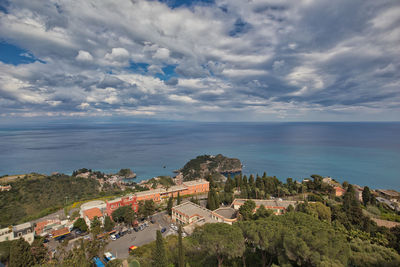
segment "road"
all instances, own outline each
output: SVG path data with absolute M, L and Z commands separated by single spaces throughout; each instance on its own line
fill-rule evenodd
M 132 231 L 132 234 L 126 234 L 122 237 L 114 241 L 110 241 L 105 250 L 110 252 L 117 258 L 123 259 L 129 257 L 129 247 L 133 245 L 137 246 L 141 246 L 149 243 L 156 240 L 156 231 L 161 230 L 164 226 L 168 230 L 162 235 L 165 236 L 175 233 L 170 227 L 170 222 L 167 217 L 165 212 L 161 212 L 153 215 L 153 219 L 156 220 L 154 224 L 149 223 L 149 226 L 143 230 L 138 232 Z

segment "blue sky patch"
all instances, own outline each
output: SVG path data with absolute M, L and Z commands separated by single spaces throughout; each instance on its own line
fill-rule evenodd
M 180 7 L 183 6 L 189 6 L 201 4 L 213 4 L 214 2 L 214 0 L 159 0 L 159 2 L 166 3 L 169 7 L 174 8 Z
M 0 61 L 1 61 L 7 64 L 11 64 L 15 65 L 32 63 L 38 60 L 31 53 L 26 50 L 20 48 L 20 47 L 4 42 L 0 42 Z
M 168 80 L 173 77 L 177 77 L 177 75 L 175 71 L 176 65 L 168 65 L 162 68 L 164 74 L 158 73 L 154 76 L 162 80 Z

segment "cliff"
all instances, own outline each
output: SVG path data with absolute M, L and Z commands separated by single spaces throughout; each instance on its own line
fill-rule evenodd
M 199 156 L 191 160 L 180 170 L 183 176 L 183 180 L 186 181 L 202 178 L 204 178 L 209 175 L 219 174 L 224 173 L 231 173 L 240 172 L 242 169 L 242 165 L 239 159 L 226 157 L 220 154 L 216 155 L 217 156 L 205 155 Z

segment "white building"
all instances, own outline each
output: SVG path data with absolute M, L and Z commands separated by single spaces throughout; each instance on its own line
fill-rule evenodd
M 21 237 L 25 239 L 29 244 L 32 244 L 34 240 L 34 232 L 32 228 L 32 224 L 29 222 L 15 226 L 11 226 L 7 228 L 0 229 L 0 242 L 7 241 L 15 240 L 21 238 Z

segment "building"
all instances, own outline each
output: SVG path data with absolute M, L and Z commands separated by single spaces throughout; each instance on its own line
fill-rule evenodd
M 54 219 L 52 220 L 46 220 L 37 222 L 35 228 L 34 228 L 36 235 L 44 236 L 51 232 L 53 230 L 58 226 L 61 225 L 61 221 L 58 219 Z
M 186 224 L 190 224 L 197 223 L 195 224 L 213 223 L 217 222 L 212 216 L 212 211 L 198 205 L 189 201 L 176 206 L 172 208 L 172 221 L 176 222 L 176 223 L 185 225 Z
M 51 219 L 53 220 L 48 219 L 50 220 L 45 220 L 37 222 L 35 228 L 34 227 L 35 233 L 35 234 L 41 236 L 45 236 L 52 233 L 53 231 L 61 229 L 66 227 L 67 228 L 71 230 L 72 230 L 73 226 L 73 221 L 67 220 Z
M 225 208 L 221 208 L 214 211 L 209 210 L 194 203 L 188 201 L 183 203 L 172 208 L 172 221 L 185 226 L 183 228 L 186 233 L 191 234 L 194 230 L 196 226 L 200 226 L 206 223 L 218 223 L 218 222 L 230 224 L 237 221 L 237 211 L 229 207 Z
M 361 187 L 357 185 L 353 185 L 353 186 L 355 193 L 356 199 L 361 202 L 363 201 L 362 197 L 363 187 Z
M 11 226 L 7 228 L 0 229 L 0 242 L 6 241 L 10 241 L 18 239 L 22 237 L 23 238 L 30 244 L 32 244 L 33 243 L 35 234 L 32 228 L 32 224 L 29 222 L 15 226 Z
M 84 210 L 83 214 L 83 218 L 90 229 L 90 227 L 91 223 L 96 216 L 100 221 L 102 225 L 103 223 L 104 225 L 104 218 L 103 214 L 99 208 L 95 207 L 90 209 Z
M 53 238 L 59 238 L 68 234 L 70 234 L 70 229 L 68 227 L 64 227 L 62 228 L 61 228 L 57 230 L 52 231 L 51 234 Z
M 126 196 L 109 201 L 106 202 L 106 214 L 111 217 L 112 216 L 112 212 L 119 208 L 120 207 L 126 206 L 130 206 L 134 212 L 137 212 L 138 210 L 138 206 L 137 197 L 134 195 L 128 195 L 130 196 Z
M 218 222 L 222 222 L 233 225 L 232 224 L 237 221 L 237 219 L 238 211 L 230 207 L 223 207 L 212 211 L 212 218 Z
M 400 200 L 400 193 L 396 191 L 392 190 L 388 190 L 378 189 L 376 191 L 380 196 L 391 200 L 392 201 L 396 202 L 396 201 Z
M 346 192 L 346 190 L 339 186 L 335 186 L 334 188 L 335 192 L 335 196 L 339 197 L 343 196 Z
M 0 190 L 1 192 L 6 191 L 10 191 L 12 187 L 10 186 L 12 185 L 0 185 Z
M 238 210 L 247 200 L 251 200 L 255 202 L 256 206 L 256 211 L 262 204 L 266 209 L 270 210 L 274 210 L 273 211 L 275 215 L 280 215 L 284 213 L 290 205 L 292 205 L 294 209 L 300 201 L 296 201 L 278 200 L 271 200 L 251 199 L 236 199 L 232 202 L 231 207 L 232 207 L 236 210 Z
M 198 180 L 191 181 L 183 182 L 182 185 L 178 185 L 172 186 L 166 189 L 160 188 L 139 192 L 135 193 L 134 196 L 136 196 L 138 202 L 148 200 L 152 200 L 155 202 L 159 202 L 170 197 L 177 197 L 178 193 L 182 196 L 187 195 L 191 195 L 205 193 L 209 192 L 209 182 L 205 180 L 202 179 Z

